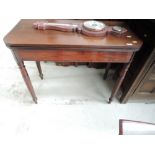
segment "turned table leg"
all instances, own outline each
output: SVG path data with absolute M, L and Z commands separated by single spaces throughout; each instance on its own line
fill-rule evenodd
M 111 63 L 108 63 L 106 66 L 105 72 L 104 75 L 104 80 L 108 79 L 107 78 L 108 73 L 111 66 Z
M 43 75 L 40 63 L 40 61 L 36 61 L 36 63 L 39 73 L 40 78 L 43 79 Z
M 117 82 L 116 80 L 116 84 L 115 84 L 110 97 L 108 103 L 111 103 L 113 99 L 113 98 L 117 93 L 120 87 L 127 72 L 130 65 L 130 63 L 125 63 L 127 64 L 124 64 L 122 69 L 121 69 Z
M 21 72 L 22 76 L 29 91 L 32 97 L 34 102 L 37 103 L 37 98 L 34 91 L 33 87 L 31 83 L 31 81 L 28 74 L 23 61 L 18 61 L 18 65 Z

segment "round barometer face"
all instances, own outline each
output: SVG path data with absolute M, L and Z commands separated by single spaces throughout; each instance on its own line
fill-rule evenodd
M 106 26 L 104 23 L 92 20 L 88 21 L 85 21 L 83 24 L 84 28 L 85 28 L 92 31 L 102 31 Z

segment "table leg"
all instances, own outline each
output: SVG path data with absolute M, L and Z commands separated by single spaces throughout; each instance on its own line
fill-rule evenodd
M 31 83 L 31 81 L 28 74 L 23 61 L 18 61 L 18 65 L 21 72 L 22 76 L 29 91 L 32 97 L 34 102 L 37 103 L 37 98 L 34 91 L 33 87 Z
M 115 70 L 115 74 L 114 72 L 112 79 L 114 80 L 117 79 L 117 78 L 119 74 L 120 68 L 121 70 L 121 65 L 119 64 L 118 63 Z
M 112 93 L 109 99 L 108 103 L 110 104 L 112 102 L 113 98 L 117 93 L 120 87 L 127 72 L 130 65 L 130 63 L 125 63 L 127 64 L 124 64 L 122 69 L 121 70 L 117 81 L 116 82 L 116 83 L 112 91 Z
M 111 66 L 111 63 L 108 63 L 106 66 L 105 72 L 104 75 L 104 80 L 108 79 L 107 78 L 108 73 Z
M 36 61 L 36 63 L 39 73 L 40 78 L 43 79 L 43 75 L 40 63 L 40 61 Z

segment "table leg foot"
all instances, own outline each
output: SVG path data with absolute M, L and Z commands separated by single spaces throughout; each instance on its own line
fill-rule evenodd
M 37 101 L 37 98 L 33 98 L 33 100 L 35 103 L 35 104 L 39 103 Z
M 22 60 L 18 60 L 17 62 L 20 70 L 25 83 L 31 95 L 34 102 L 37 103 L 37 98 L 34 91 L 32 84 L 27 71 L 24 65 L 24 62 Z
M 40 61 L 36 61 L 36 63 L 39 73 L 40 78 L 43 80 L 43 75 L 40 63 Z
M 43 74 L 39 75 L 42 81 L 43 79 Z
M 112 100 L 112 98 L 110 96 L 108 103 L 109 104 L 111 104 Z

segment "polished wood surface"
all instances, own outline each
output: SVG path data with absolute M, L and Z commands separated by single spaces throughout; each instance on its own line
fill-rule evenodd
M 5 37 L 4 40 L 5 44 L 10 48 L 17 63 L 19 67 L 24 80 L 30 92 L 35 103 L 37 103 L 37 99 L 32 85 L 28 74 L 24 65 L 24 61 L 36 61 L 36 63 L 41 79 L 43 79 L 43 76 L 40 64 L 40 61 L 68 62 L 86 62 L 91 63 L 89 62 L 94 62 L 101 63 L 99 62 L 114 63 L 124 63 L 123 67 L 120 72 L 120 76 L 119 76 L 113 89 L 111 95 L 109 99 L 110 104 L 114 97 L 117 93 L 127 72 L 135 52 L 138 51 L 142 44 L 142 41 L 135 36 L 129 29 L 128 27 L 121 22 L 111 21 L 104 21 L 107 25 L 111 26 L 116 25 L 122 25 L 126 27 L 128 31 L 124 34 L 120 35 L 115 35 L 110 33 L 105 37 L 90 37 L 80 34 L 73 32 L 61 32 L 54 30 L 37 30 L 33 28 L 33 23 L 39 20 L 36 19 L 34 20 L 25 19 L 19 22 Z M 47 20 L 50 22 L 67 23 L 76 24 L 80 24 L 85 20 Z
M 37 30 L 33 28 L 32 27 L 34 22 L 38 21 L 42 21 L 43 20 L 33 19 L 34 20 L 28 19 L 30 20 L 22 19 L 4 39 L 5 42 L 7 46 L 29 46 L 31 47 L 38 46 L 61 47 L 65 48 L 66 47 L 73 47 L 82 48 L 87 47 L 91 48 L 112 49 L 127 49 L 138 50 L 142 43 L 128 28 L 128 32 L 125 35 L 117 36 L 110 34 L 105 37 L 100 37 L 98 38 L 94 37 L 90 37 L 80 34 L 72 32 L 61 32 L 54 30 L 44 30 L 46 31 L 41 30 Z M 85 20 L 48 20 L 47 21 L 52 22 L 63 23 L 80 24 Z M 111 25 L 120 25 L 120 23 L 118 22 L 108 22 L 104 21 L 106 24 Z M 131 43 L 134 45 L 127 45 L 127 43 Z M 127 38 L 127 36 L 132 36 L 131 38 Z M 137 43 L 133 43 L 133 41 L 137 41 Z
M 124 55 L 124 52 L 111 52 L 109 55 L 109 52 L 105 52 L 87 51 L 74 51 L 56 50 L 24 50 L 26 49 L 21 50 L 15 49 L 16 53 L 24 60 L 29 60 L 38 61 L 36 60 L 42 61 L 46 61 L 63 62 L 67 61 L 70 62 L 113 62 L 117 63 L 124 62 L 124 63 L 129 62 L 130 58 L 131 58 L 132 54 L 131 52 L 126 52 Z M 36 58 L 36 54 L 37 52 L 37 56 Z

